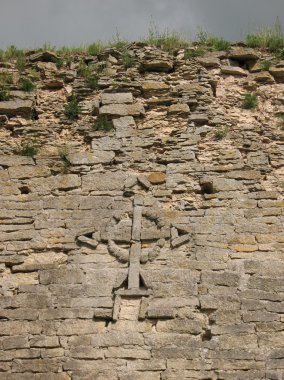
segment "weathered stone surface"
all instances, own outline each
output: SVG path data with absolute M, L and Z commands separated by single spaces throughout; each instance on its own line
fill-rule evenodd
M 50 175 L 51 173 L 49 168 L 45 166 L 33 165 L 35 166 L 26 166 L 20 165 L 18 166 L 14 166 L 8 170 L 10 178 L 15 179 L 23 179 L 37 177 L 46 177 Z
M 115 129 L 117 138 L 121 138 L 133 136 L 135 132 L 136 126 L 134 119 L 132 116 L 124 116 L 126 117 L 122 117 L 113 120 L 113 125 Z
M 90 152 L 79 152 L 69 153 L 67 156 L 68 161 L 73 165 L 90 165 L 102 163 L 108 163 L 112 161 L 115 156 L 116 155 L 112 152 L 106 152 L 98 150 L 94 150 L 96 151 L 92 153 Z
M 257 60 L 259 57 L 258 53 L 253 49 L 249 48 L 239 47 L 232 49 L 229 54 L 229 57 L 234 60 L 242 61 Z
M 105 105 L 100 108 L 99 113 L 100 115 L 121 116 L 142 116 L 146 113 L 142 104 L 137 103 L 135 104 L 129 104 L 131 105 L 123 104 L 111 104 Z
M 141 70 L 144 71 L 148 71 L 165 72 L 169 72 L 173 67 L 173 63 L 171 60 L 163 59 L 153 59 L 151 60 L 146 60 L 142 62 L 141 66 Z
M 259 83 L 267 84 L 271 84 L 275 83 L 275 81 L 272 75 L 268 72 L 261 72 L 254 74 L 252 77 L 252 79 Z
M 220 60 L 218 58 L 212 57 L 198 57 L 197 60 L 201 65 L 207 68 L 216 68 L 220 67 Z
M 275 81 L 283 81 L 284 79 L 284 67 L 271 67 L 269 70 L 270 74 L 277 80 Z
M 5 115 L 9 117 L 21 116 L 26 118 L 30 118 L 31 117 L 33 102 L 30 100 L 10 100 L 6 101 L 1 101 L 0 104 L 0 114 Z
M 187 115 L 190 111 L 189 106 L 186 104 L 181 103 L 177 103 L 170 106 L 168 110 L 168 114 L 183 114 Z
M 133 103 L 133 97 L 132 93 L 104 93 L 101 95 L 101 99 L 102 105 L 114 104 Z
M 54 53 L 49 51 L 45 51 L 41 52 L 35 53 L 29 56 L 29 60 L 32 62 L 55 62 L 58 60 L 58 56 Z
M 147 97 L 155 96 L 167 93 L 169 89 L 169 85 L 163 82 L 153 81 L 146 81 L 142 83 L 142 86 L 143 94 Z
M 148 179 L 150 183 L 155 185 L 165 183 L 166 179 L 166 174 L 164 173 L 159 172 L 155 172 L 148 175 Z
M 221 66 L 221 72 L 224 74 L 236 76 L 247 76 L 248 74 L 248 72 L 240 67 L 234 66 Z
M 82 188 L 86 190 L 99 191 L 107 191 L 122 190 L 124 186 L 124 182 L 126 178 L 127 177 L 125 173 L 118 172 L 115 172 L 111 173 L 93 173 L 87 175 L 83 177 L 82 181 Z

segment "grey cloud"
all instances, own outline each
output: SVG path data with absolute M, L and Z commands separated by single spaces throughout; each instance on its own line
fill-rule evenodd
M 278 14 L 284 24 L 284 4 L 282 0 L 223 0 L 88 0 L 0 0 L 0 48 L 13 44 L 22 47 L 35 47 L 47 42 L 58 46 L 63 45 L 77 45 L 83 43 L 90 43 L 96 40 L 110 41 L 118 30 L 125 38 L 132 40 L 143 37 L 147 34 L 151 18 L 161 30 L 167 28 L 193 36 L 198 26 L 212 33 L 230 39 L 239 39 L 244 37 L 248 31 L 258 25 L 273 25 Z

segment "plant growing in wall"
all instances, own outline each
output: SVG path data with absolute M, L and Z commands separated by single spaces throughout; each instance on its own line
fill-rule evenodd
M 258 103 L 257 94 L 251 93 L 246 93 L 242 104 L 242 108 L 247 109 L 253 109 L 257 107 Z
M 66 104 L 64 108 L 64 112 L 66 117 L 71 120 L 77 120 L 81 111 L 78 100 L 76 95 L 72 95 L 68 103 Z
M 108 117 L 104 115 L 102 116 L 98 116 L 98 117 L 95 124 L 94 129 L 96 131 L 101 131 L 110 132 L 112 129 L 113 131 L 113 125 L 112 121 L 107 118 Z
M 35 89 L 36 86 L 32 80 L 28 78 L 22 77 L 19 82 L 19 87 L 22 91 L 31 92 Z
M 127 50 L 125 50 L 122 55 L 122 62 L 124 66 L 125 69 L 133 67 L 135 63 L 134 57 L 132 55 L 131 56 Z
M 68 173 L 70 169 L 71 165 L 71 164 L 68 158 L 69 150 L 67 146 L 63 146 L 58 148 L 58 153 L 61 160 L 63 164 L 63 173 Z
M 17 152 L 19 154 L 25 156 L 33 157 L 37 155 L 39 151 L 40 147 L 40 145 L 36 138 L 27 138 L 23 140 L 18 147 Z

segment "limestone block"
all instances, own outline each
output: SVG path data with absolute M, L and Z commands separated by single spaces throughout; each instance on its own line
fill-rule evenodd
M 131 105 L 123 104 L 113 104 L 105 105 L 100 108 L 99 113 L 100 115 L 119 116 L 137 116 L 135 117 L 144 116 L 145 114 L 145 110 L 142 104 L 138 103 L 134 103 L 136 104 L 129 104 Z
M 181 358 L 177 359 L 168 359 L 167 362 L 167 368 L 171 369 L 175 369 L 179 370 L 183 369 L 202 370 L 208 370 L 212 369 L 210 363 L 206 363 L 203 359 L 197 359 L 189 360 Z
M 99 153 L 99 151 L 111 151 L 109 155 L 104 153 L 105 154 L 101 157 L 105 157 L 105 161 L 108 156 L 110 156 L 109 163 L 114 157 L 114 155 L 112 151 L 116 151 L 121 149 L 121 142 L 115 138 L 114 137 L 106 136 L 108 137 L 104 137 L 93 139 L 92 142 L 92 148 L 95 152 L 95 154 Z
M 82 189 L 90 191 L 108 191 L 123 190 L 124 184 L 125 179 L 127 178 L 127 174 L 123 172 L 108 172 L 106 173 L 91 173 L 86 175 L 82 177 Z
M 52 79 L 45 80 L 43 83 L 43 87 L 48 90 L 58 90 L 63 88 L 64 86 L 64 81 L 62 79 L 56 78 L 50 78 Z
M 255 49 L 243 47 L 236 47 L 232 48 L 229 54 L 229 58 L 234 59 L 232 60 L 243 61 L 256 60 L 260 57 L 259 56 Z
M 111 151 L 105 152 L 102 150 L 96 150 L 92 153 L 87 153 L 87 152 L 68 155 L 68 159 L 72 165 L 86 165 L 101 164 L 99 163 L 106 164 L 112 162 L 115 156 L 115 153 Z
M 48 193 L 52 190 L 68 191 L 69 190 L 79 187 L 81 184 L 81 179 L 78 175 L 74 174 L 61 174 L 55 176 L 44 178 L 45 179 L 39 178 L 31 179 L 30 184 L 34 191 L 41 193 Z
M 203 66 L 207 68 L 216 68 L 220 67 L 220 60 L 219 58 L 211 57 L 197 57 L 197 62 L 198 62 Z
M 131 116 L 125 116 L 115 119 L 113 119 L 113 125 L 115 129 L 116 137 L 117 138 L 121 138 L 128 137 L 133 136 L 136 128 L 136 124 L 134 118 Z
M 270 322 L 279 320 L 279 315 L 275 313 L 270 313 L 263 310 L 259 310 L 255 311 L 245 312 L 243 314 L 243 319 L 245 323 L 256 322 Z
M 247 76 L 248 74 L 248 72 L 240 67 L 234 66 L 221 66 L 221 73 L 228 75 L 239 76 Z
M 165 360 L 161 359 L 144 360 L 140 360 L 138 359 L 134 361 L 130 361 L 128 364 L 128 366 L 130 370 L 139 371 L 152 371 L 165 370 L 166 368 L 166 364 Z
M 80 345 L 80 346 L 73 347 L 70 351 L 71 357 L 81 359 L 104 359 L 104 352 L 100 349 L 92 348 L 94 347 Z
M 15 183 L 11 182 L 2 182 L 3 180 L 3 178 L 1 178 L 0 187 L 0 195 L 4 195 L 6 196 L 13 195 L 17 195 L 21 194 L 21 193 L 18 187 Z
M 166 179 L 166 174 L 161 172 L 154 172 L 150 174 L 149 173 L 148 177 L 147 177 L 150 183 L 155 185 L 165 183 Z
M 178 319 L 174 319 L 172 320 L 162 321 L 158 321 L 157 324 L 157 331 L 160 332 L 166 332 L 185 333 L 195 335 L 201 334 L 203 325 L 199 320 Z
M 46 359 L 35 359 L 31 360 L 25 359 L 27 360 L 15 359 L 13 362 L 12 367 L 12 371 L 15 372 L 34 372 L 32 373 L 39 372 L 58 372 L 60 368 L 61 365 L 59 360 L 57 359 L 50 358 Z
M 205 114 L 191 114 L 189 118 L 191 122 L 193 122 L 200 125 L 206 124 L 208 121 L 208 116 Z
M 275 81 L 280 81 L 284 80 L 284 67 L 271 67 L 269 70 L 270 74 L 277 80 Z
M 264 333 L 259 334 L 259 343 L 260 347 L 273 348 L 283 348 L 283 346 L 284 332 L 282 331 L 278 332 L 274 332 Z
M 243 188 L 243 186 L 241 182 L 233 179 L 219 178 L 214 178 L 213 181 L 213 191 L 219 192 L 220 191 L 231 191 L 242 190 Z
M 148 98 L 152 96 L 169 93 L 168 92 L 169 90 L 169 85 L 166 84 L 166 83 L 159 81 L 146 81 L 142 83 L 142 86 L 143 94 Z
M 204 284 L 208 285 L 225 286 L 230 286 L 237 287 L 239 283 L 240 279 L 240 275 L 236 273 L 230 272 L 219 272 L 203 271 L 201 274 L 201 283 Z
M 45 285 L 50 284 L 68 284 L 81 283 L 83 282 L 85 277 L 83 273 L 80 269 L 67 269 L 61 268 L 63 269 L 41 270 L 39 274 L 40 283 Z
M 224 334 L 226 335 L 217 336 L 212 338 L 214 342 L 215 341 L 225 350 L 239 349 L 241 347 L 247 350 L 252 349 L 256 349 L 258 346 L 257 338 L 256 334 L 234 334 L 236 335 L 230 334 Z
M 275 292 L 282 292 L 284 288 L 284 281 L 283 277 L 270 277 L 254 275 L 255 276 L 251 276 L 248 282 L 248 288 L 256 289 L 264 291 L 268 291 L 268 292 L 272 290 Z
M 28 339 L 28 336 L 22 335 L 14 335 L 16 336 L 8 337 L 4 338 L 1 342 L 1 344 L 4 350 L 19 349 L 29 348 L 30 347 Z
M 133 103 L 133 97 L 132 93 L 102 93 L 101 98 L 102 105 L 115 104 L 122 104 L 127 103 L 125 104 Z
M 49 307 L 52 307 L 52 302 L 51 297 L 43 294 L 18 294 L 13 297 L 11 304 L 12 307 L 17 308 L 24 308 L 41 309 Z
M 173 69 L 173 64 L 172 60 L 168 59 L 147 59 L 142 62 L 140 68 L 141 71 L 147 71 L 164 72 L 168 72 Z
M 57 62 L 58 58 L 58 57 L 55 53 L 48 51 L 43 51 L 41 52 L 35 53 L 30 55 L 28 59 L 32 62 Z
M 132 379 L 139 380 L 160 380 L 160 373 L 156 371 L 145 371 L 141 372 L 137 371 L 133 371 L 127 370 L 127 373 L 122 373 L 120 376 L 120 380 L 134 380 Z
M 91 319 L 89 320 L 65 320 L 60 322 L 56 322 L 57 324 L 57 335 L 60 336 L 83 335 L 96 334 L 103 332 L 105 324 L 104 322 L 95 322 Z
M 190 110 L 188 105 L 184 103 L 176 103 L 178 104 L 173 104 L 169 107 L 168 112 L 169 115 L 186 115 L 190 113 Z
M 31 116 L 32 111 L 33 101 L 29 100 L 20 100 L 16 99 L 18 100 L 14 100 L 2 101 L 0 103 L 0 114 L 3 114 L 9 117 L 21 116 L 25 118 L 30 118 Z
M 200 300 L 201 308 L 204 309 L 228 310 L 232 311 L 239 310 L 240 308 L 240 301 L 237 296 L 222 296 L 216 297 L 209 295 L 200 296 Z
M 152 307 L 147 310 L 147 317 L 150 319 L 162 319 L 166 318 L 166 319 L 170 318 L 174 318 L 176 313 L 174 309 L 169 307 L 165 307 L 163 308 L 159 307 L 153 308 L 155 307 Z
M 5 232 L 1 233 L 0 231 L 0 241 L 9 241 L 7 242 L 15 241 L 19 241 L 23 240 L 25 241 L 33 239 L 35 236 L 36 238 L 36 233 L 34 230 L 24 229 L 26 230 L 21 230 L 13 232 Z
M 258 83 L 265 84 L 274 84 L 275 82 L 275 81 L 272 75 L 268 72 L 262 72 L 261 70 L 261 72 L 253 74 L 251 77 L 252 79 Z
M 21 179 L 31 178 L 38 177 L 48 177 L 50 174 L 50 169 L 46 166 L 35 165 L 31 166 L 19 165 L 18 166 L 14 166 L 8 169 L 9 174 L 10 178 Z
M 151 359 L 151 353 L 149 350 L 136 348 L 127 348 L 109 347 L 106 353 L 106 357 L 109 358 L 115 358 L 136 359 L 141 359 L 145 360 L 147 359 Z
M 98 335 L 92 337 L 92 346 L 95 347 L 119 347 L 125 345 L 132 345 L 143 346 L 144 342 L 143 335 L 135 331 L 115 331 L 113 332 L 108 332 L 108 334 L 104 334 Z
M 60 346 L 58 337 L 54 336 L 33 336 L 30 340 L 29 342 L 31 347 L 38 347 L 53 348 L 58 347 Z

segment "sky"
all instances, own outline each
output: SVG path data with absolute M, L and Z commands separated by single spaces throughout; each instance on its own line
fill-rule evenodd
M 247 33 L 253 31 L 259 27 L 273 25 L 278 15 L 284 28 L 284 0 L 0 0 L 0 49 L 13 44 L 20 48 L 35 48 L 47 43 L 58 47 L 63 45 L 76 46 L 100 40 L 108 42 L 113 40 L 117 32 L 124 38 L 131 40 L 141 39 L 147 35 L 151 22 L 162 32 L 166 29 L 181 33 L 186 37 L 193 38 L 199 27 L 213 35 L 220 36 L 230 40 L 239 40 L 244 39 Z

